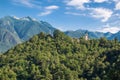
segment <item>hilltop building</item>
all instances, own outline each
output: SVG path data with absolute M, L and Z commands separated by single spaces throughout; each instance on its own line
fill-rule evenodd
M 85 40 L 89 40 L 88 33 L 89 32 L 86 32 L 84 38 Z

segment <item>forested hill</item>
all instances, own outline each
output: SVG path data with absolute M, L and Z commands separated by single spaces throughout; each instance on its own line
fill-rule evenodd
M 117 39 L 111 41 L 104 38 L 89 40 L 81 39 L 83 38 L 78 39 L 74 39 L 67 36 L 63 33 L 58 30 L 54 31 L 53 36 L 42 33 L 36 35 L 32 38 L 30 40 L 18 45 L 12 49 L 11 49 L 5 53 L 0 55 L 0 80 L 120 80 L 120 44 Z

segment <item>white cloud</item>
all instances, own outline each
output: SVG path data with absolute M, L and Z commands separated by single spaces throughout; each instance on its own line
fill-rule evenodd
M 36 8 L 41 8 L 39 7 L 41 6 L 37 5 L 41 3 L 31 0 L 12 0 L 13 4 L 27 6 L 25 7 Z M 36 5 L 36 3 L 37 3 L 37 4 Z
M 84 4 L 87 3 L 91 2 L 89 1 L 91 0 L 67 0 L 66 3 L 68 6 L 72 6 L 76 8 L 77 9 L 85 9 L 85 8 Z
M 109 0 L 94 0 L 94 2 L 100 3 L 108 1 Z
M 50 14 L 54 11 L 52 10 L 55 10 L 59 8 L 59 6 L 53 5 L 44 7 L 40 6 L 41 2 L 40 1 L 30 0 L 12 0 L 13 3 L 17 5 L 20 5 L 25 6 L 31 8 L 35 8 L 42 9 L 42 7 L 44 11 L 37 15 L 41 16 L 45 16 Z
M 18 20 L 21 19 L 15 16 L 12 17 Z
M 45 9 L 43 13 L 42 11 L 39 15 L 40 16 L 45 16 L 50 14 L 55 10 L 59 9 L 59 6 L 53 5 L 49 6 L 48 6 L 43 9 Z
M 116 2 L 115 10 L 120 10 L 120 2 L 118 2 L 117 4 Z
M 108 20 L 112 15 L 114 12 L 111 10 L 106 8 L 102 8 L 100 7 L 94 8 L 90 6 L 89 5 L 90 4 L 94 3 L 94 2 L 98 3 L 107 2 L 111 0 L 64 0 L 66 1 L 66 5 L 69 6 L 77 8 L 75 9 L 83 10 L 89 13 L 85 13 L 85 15 L 89 15 L 95 18 L 100 19 L 101 19 L 102 23 L 103 22 L 109 21 Z M 81 13 L 69 12 L 65 12 L 65 14 L 77 15 L 81 15 Z M 88 5 L 87 4 L 85 7 L 86 2 L 88 4 Z
M 53 6 L 49 6 L 45 7 L 45 9 L 50 10 L 58 9 L 59 7 L 55 5 L 51 5 Z
M 115 2 L 119 2 L 119 0 L 112 0 Z
M 102 8 L 92 8 L 92 11 L 91 16 L 98 19 L 101 19 L 102 22 L 106 22 L 112 15 L 113 13 L 110 9 Z
M 46 11 L 41 13 L 40 12 L 39 16 L 44 16 L 48 15 L 52 13 L 51 11 Z
M 113 0 L 115 3 L 115 10 L 120 10 L 120 0 Z
M 120 31 L 120 28 L 116 27 L 106 27 L 104 28 L 100 31 L 105 32 L 118 33 L 116 32 Z
M 97 31 L 102 32 L 107 33 L 105 32 L 117 33 L 119 30 L 120 32 L 120 28 L 115 26 L 112 27 L 108 24 L 107 24 L 101 29 Z
M 120 14 L 118 13 L 117 13 L 113 15 L 115 19 L 116 16 L 118 20 L 119 18 L 120 20 Z
M 65 14 L 68 14 L 78 16 L 86 16 L 86 14 L 82 14 L 74 12 L 65 12 Z

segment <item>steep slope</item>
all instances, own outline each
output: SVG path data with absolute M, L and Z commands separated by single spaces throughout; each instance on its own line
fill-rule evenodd
M 5 18 L 1 18 L 0 21 L 0 52 L 3 52 L 7 50 L 15 45 L 19 43 L 21 43 L 21 41 L 17 33 L 14 28 L 14 24 L 13 21 L 14 23 L 13 19 L 10 18 L 12 17 L 3 17 Z
M 120 62 L 120 43 L 118 42 L 113 41 L 115 40 L 110 41 L 103 38 L 95 40 L 89 40 L 87 41 L 83 39 L 74 39 L 67 36 L 63 33 L 57 30 L 53 33 L 53 36 L 42 33 L 36 35 L 32 38 L 30 40 L 18 45 L 12 49 L 1 55 L 0 56 L 0 80 L 120 80 L 120 70 L 119 66 Z
M 27 40 L 35 34 L 37 34 L 41 32 L 44 32 L 48 34 L 50 33 L 51 35 L 55 29 L 56 28 L 54 28 L 48 23 L 43 21 L 39 21 L 38 23 L 38 21 L 34 21 L 33 19 L 29 17 L 25 17 L 25 18 L 17 20 L 17 21 L 14 25 L 14 27 L 20 38 L 20 39 L 25 40 Z
M 28 16 L 28 17 L 21 18 L 17 18 L 9 16 L 7 16 L 0 19 L 0 52 L 2 52 L 6 51 L 10 48 L 16 45 L 17 44 L 18 44 L 31 38 L 32 36 L 41 32 L 44 32 L 48 34 L 52 34 L 55 29 L 56 28 L 54 28 L 48 23 L 43 21 L 39 21 L 35 20 Z

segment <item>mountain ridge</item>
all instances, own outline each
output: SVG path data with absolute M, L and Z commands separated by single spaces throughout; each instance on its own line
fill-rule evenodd
M 7 16 L 0 18 L 0 52 L 4 52 L 11 48 L 12 47 L 13 47 L 17 44 L 21 43 L 28 40 L 33 36 L 40 33 L 41 32 L 42 32 L 53 35 L 54 30 L 55 30 L 57 29 L 52 26 L 52 25 L 47 22 L 39 20 L 32 18 L 29 16 L 24 17 L 20 18 L 13 16 Z M 95 32 L 87 30 L 85 30 L 79 29 L 75 31 L 69 30 L 71 31 L 65 31 L 64 33 L 69 36 L 74 38 L 78 38 L 83 37 L 86 33 L 87 31 L 89 39 L 96 39 L 101 37 L 105 37 L 110 40 L 112 40 L 116 38 L 119 40 L 120 40 L 120 30 L 119 32 L 114 34 L 109 32 L 106 33 L 100 32 L 95 31 Z
M 52 34 L 55 29 L 56 28 L 51 27 L 53 26 L 48 23 L 44 21 L 39 21 L 35 20 L 28 16 L 26 17 L 21 18 L 17 18 L 10 16 L 6 16 L 2 18 L 0 18 L 0 33 L 1 31 L 0 36 L 0 40 L 1 38 L 0 43 L 1 43 L 0 46 L 1 47 L 0 52 L 4 52 L 11 48 L 12 47 L 16 46 L 15 45 L 28 40 L 33 36 L 40 33 L 41 32 L 47 33 L 48 34 Z M 3 36 L 5 37 L 3 41 L 2 35 Z M 10 39 L 14 42 L 12 42 L 8 39 Z M 3 33 L 7 33 L 8 34 L 3 34 Z M 6 47 L 2 46 L 5 45 L 6 45 Z M 11 37 L 11 38 L 9 37 L 10 35 Z M 6 41 L 8 42 L 5 42 Z M 10 44 L 7 44 L 8 43 Z
M 69 31 L 65 31 L 65 34 L 70 36 L 74 38 L 78 38 L 83 37 L 86 33 L 86 31 L 90 39 L 94 39 L 104 37 L 108 39 L 109 40 L 114 40 L 112 39 L 117 38 L 119 41 L 120 39 L 119 34 L 120 36 L 120 31 L 116 33 L 106 32 L 107 33 L 96 31 L 92 31 L 80 29 L 79 30 L 71 31 L 73 30 Z

